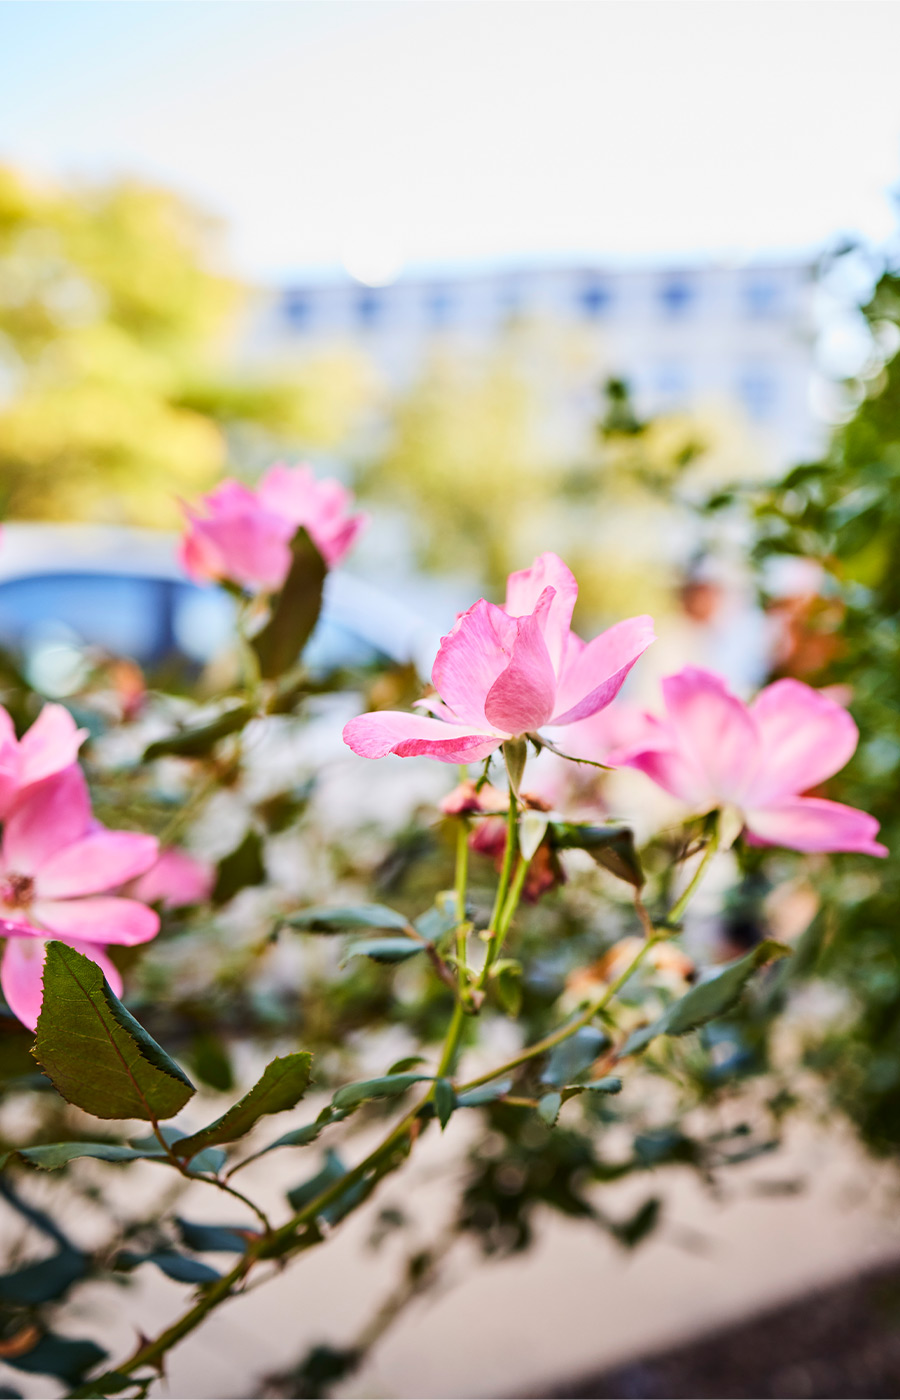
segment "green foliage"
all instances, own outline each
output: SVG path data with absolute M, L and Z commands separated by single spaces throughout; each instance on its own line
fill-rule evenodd
M 321 608 L 326 569 L 325 562 L 305 529 L 300 528 L 292 541 L 292 564 L 285 583 L 273 602 L 271 614 L 265 625 L 252 639 L 252 645 L 258 659 L 261 675 L 267 679 L 275 679 L 286 674 L 298 661 L 303 648 L 317 622 Z
M 195 1091 L 185 1074 L 135 1020 L 112 991 L 96 963 L 64 944 L 52 940 L 48 945 L 44 977 L 44 996 L 33 1054 L 58 1091 L 69 1102 L 100 1118 L 166 1119 L 177 1114 Z
M 316 907 L 298 911 L 283 918 L 282 923 L 293 928 L 319 933 L 338 933 L 359 928 L 388 929 L 404 930 L 409 926 L 408 921 L 402 914 L 384 905 L 369 905 L 330 907 Z
M 303 1096 L 308 1086 L 310 1076 L 311 1056 L 308 1052 L 296 1052 L 276 1059 L 267 1066 L 261 1078 L 242 1099 L 219 1118 L 205 1128 L 187 1136 L 177 1142 L 176 1151 L 179 1156 L 188 1157 L 211 1146 L 234 1141 L 250 1132 L 261 1117 L 293 1109 Z
M 181 730 L 165 738 L 154 741 L 145 748 L 143 757 L 146 762 L 169 755 L 184 757 L 202 757 L 211 753 L 220 739 L 243 729 L 254 714 L 254 707 L 248 702 L 231 706 L 215 719 L 205 724 Z
M 765 940 L 748 954 L 718 970 L 693 987 L 681 998 L 673 1003 L 659 1019 L 630 1035 L 622 1051 L 623 1056 L 632 1055 L 646 1048 L 653 1039 L 660 1035 L 681 1036 L 726 1013 L 734 1006 L 754 972 L 766 964 L 790 954 L 791 949 L 773 940 Z
M 548 827 L 551 843 L 556 849 L 582 849 L 589 853 L 594 860 L 619 878 L 639 889 L 643 887 L 645 879 L 640 859 L 636 851 L 633 832 L 629 827 L 617 823 L 604 826 L 558 822 L 551 822 Z
M 212 902 L 216 905 L 225 904 L 243 889 L 262 884 L 266 877 L 263 840 L 259 832 L 253 827 L 249 827 L 239 844 L 219 862 L 216 879 L 212 894 Z

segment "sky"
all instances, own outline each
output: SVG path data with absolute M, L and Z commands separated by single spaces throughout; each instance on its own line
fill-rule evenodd
M 846 233 L 884 241 L 896 228 L 895 188 L 900 188 L 900 5 L 891 0 L 403 0 L 47 0 L 1 0 L 0 5 L 0 159 L 45 177 L 141 176 L 172 185 L 224 222 L 223 253 L 230 267 L 264 282 L 343 265 L 367 281 L 384 281 L 405 267 L 560 261 L 574 257 L 623 262 L 735 259 L 807 253 Z

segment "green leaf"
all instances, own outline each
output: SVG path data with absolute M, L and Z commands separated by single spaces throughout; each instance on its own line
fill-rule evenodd
M 360 928 L 402 930 L 408 928 L 409 922 L 402 914 L 386 906 L 375 904 L 330 907 L 318 906 L 298 911 L 284 917 L 281 923 L 293 928 L 319 933 L 338 933 Z
M 321 608 L 323 587 L 327 570 L 324 560 L 305 529 L 301 527 L 294 536 L 291 547 L 293 557 L 291 567 L 282 589 L 273 601 L 269 620 L 250 642 L 258 658 L 262 676 L 266 679 L 275 679 L 294 667 L 318 619 Z
M 662 1204 L 659 1198 L 651 1197 L 640 1206 L 630 1218 L 618 1223 L 609 1222 L 608 1227 L 616 1240 L 627 1248 L 634 1248 L 646 1238 L 656 1227 L 659 1222 Z
M 135 1253 L 128 1251 L 120 1251 L 114 1262 L 114 1268 L 129 1272 L 145 1263 L 152 1263 L 167 1276 L 178 1282 L 201 1285 L 216 1282 L 221 1276 L 218 1271 L 206 1264 L 181 1254 L 174 1250 L 162 1250 L 146 1253 Z
M 457 1098 L 457 1107 L 476 1108 L 496 1101 L 508 1093 L 512 1086 L 513 1082 L 511 1078 L 502 1079 L 458 1093 Z
M 746 984 L 755 971 L 766 963 L 785 957 L 791 952 L 790 948 L 773 940 L 765 940 L 745 956 L 727 965 L 696 985 L 684 996 L 672 1004 L 656 1022 L 633 1033 L 623 1046 L 622 1055 L 630 1055 L 642 1050 L 658 1035 L 680 1036 L 729 1011 L 739 998 Z
M 174 1221 L 184 1243 L 189 1249 L 199 1252 L 245 1253 L 249 1238 L 256 1236 L 258 1232 L 249 1230 L 244 1226 L 214 1225 L 189 1221 L 181 1217 L 175 1216 Z
M 417 1083 L 431 1080 L 431 1076 L 415 1073 L 404 1073 L 355 1082 L 345 1085 L 333 1095 L 332 1106 L 343 1113 L 353 1111 L 367 1101 L 399 1096 Z
M 342 1177 L 347 1169 L 338 1154 L 330 1150 L 325 1153 L 325 1162 L 321 1170 L 313 1177 L 288 1192 L 287 1198 L 294 1211 L 301 1210 Z M 367 1191 L 367 1183 L 363 1181 L 350 1186 L 322 1212 L 322 1217 L 334 1225 L 361 1200 Z
M 73 1248 L 65 1248 L 48 1258 L 0 1276 L 0 1302 L 29 1306 L 39 1305 L 62 1298 L 71 1286 L 89 1273 L 90 1263 L 88 1256 Z
M 435 1081 L 434 1096 L 435 1108 L 442 1132 L 444 1130 L 457 1105 L 456 1096 L 453 1086 L 446 1078 L 440 1078 Z
M 261 1078 L 241 1100 L 210 1125 L 178 1141 L 174 1148 L 179 1157 L 186 1157 L 211 1146 L 232 1142 L 248 1133 L 261 1117 L 293 1109 L 303 1096 L 309 1083 L 311 1058 L 310 1052 L 295 1052 L 275 1059 L 267 1066 Z
M 73 1385 L 78 1383 L 86 1372 L 94 1367 L 106 1357 L 107 1352 L 90 1340 L 70 1339 L 47 1331 L 29 1352 L 15 1356 L 7 1355 L 3 1357 L 4 1363 L 16 1369 L 29 1373 L 55 1376 Z
M 539 1101 L 537 1111 L 540 1118 L 550 1127 L 556 1124 L 563 1101 L 562 1094 L 556 1090 L 543 1095 Z
M 571 1098 L 586 1092 L 609 1094 L 616 1094 L 622 1091 L 622 1081 L 618 1077 L 608 1076 L 584 1083 L 566 1085 L 561 1088 L 563 1103 Z
M 214 904 L 221 905 L 227 902 L 243 889 L 263 883 L 267 877 L 263 856 L 263 842 L 259 833 L 252 826 L 246 832 L 240 843 L 219 862 L 215 884 L 211 897 Z
M 47 944 L 43 1001 L 33 1054 L 63 1099 L 100 1118 L 167 1119 L 178 1113 L 194 1093 L 194 1087 L 181 1070 L 126 1009 L 112 991 L 96 963 L 65 944 L 54 940 Z
M 283 1135 L 263 1149 L 258 1155 L 262 1156 L 269 1152 L 278 1148 L 292 1146 L 306 1146 L 316 1141 L 326 1126 L 342 1120 L 347 1114 L 334 1109 L 332 1105 L 328 1105 L 318 1116 L 314 1122 L 291 1131 Z
M 521 1010 L 523 996 L 521 979 L 522 971 L 521 966 L 508 961 L 505 965 L 493 970 L 493 980 L 498 1000 L 505 1013 L 514 1018 L 518 1016 Z
M 69 1142 L 14 1149 L 4 1154 L 0 1160 L 0 1170 L 4 1169 L 13 1158 L 19 1158 L 46 1170 L 58 1169 L 79 1158 L 92 1158 L 112 1162 L 126 1162 L 164 1156 L 160 1145 L 156 1142 L 156 1152 L 150 1152 L 119 1144 L 109 1143 Z
M 645 880 L 640 860 L 635 847 L 633 832 L 628 826 L 615 824 L 605 826 L 552 822 L 548 828 L 552 843 L 556 849 L 583 849 L 599 864 L 621 879 L 639 889 L 643 887 Z
M 377 962 L 392 964 L 402 962 L 425 951 L 425 945 L 416 943 L 409 939 L 401 937 L 383 937 L 356 941 L 347 946 L 342 959 L 342 966 L 356 956 L 365 956 Z
M 458 921 L 456 896 L 453 890 L 439 893 L 434 904 L 414 920 L 414 926 L 423 938 L 433 943 L 444 937 L 455 929 Z
M 220 739 L 243 728 L 255 714 L 254 706 L 243 702 L 227 710 L 215 719 L 199 726 L 181 730 L 167 737 L 154 741 L 148 745 L 143 754 L 143 761 L 149 761 L 164 756 L 200 757 L 209 753 Z
M 397 1061 L 389 1068 L 387 1072 L 389 1076 L 415 1069 L 426 1061 L 422 1055 L 410 1055 Z
M 541 1082 L 556 1087 L 566 1086 L 592 1064 L 609 1041 L 604 1032 L 591 1026 L 585 1026 L 556 1046 L 552 1051 L 541 1075 Z

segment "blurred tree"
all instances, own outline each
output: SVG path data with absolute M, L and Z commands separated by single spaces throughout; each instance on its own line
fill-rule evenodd
M 232 340 L 246 292 L 215 269 L 213 224 L 169 191 L 131 181 L 64 189 L 31 183 L 12 169 L 0 167 L 0 506 L 4 515 L 29 518 L 106 520 L 169 526 L 177 522 L 176 497 L 205 489 L 219 476 L 228 454 L 228 440 L 289 444 L 329 445 L 347 431 L 347 420 L 359 403 L 359 377 L 334 364 L 275 374 L 237 373 L 228 367 Z

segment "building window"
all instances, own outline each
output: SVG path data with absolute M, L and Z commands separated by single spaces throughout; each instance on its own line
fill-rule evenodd
M 762 369 L 752 369 L 744 372 L 739 378 L 737 387 L 739 397 L 749 417 L 754 421 L 763 422 L 771 419 L 777 407 L 778 389 L 777 383 L 772 373 Z
M 612 300 L 612 294 L 608 286 L 599 280 L 591 280 L 580 289 L 578 295 L 578 301 L 584 315 L 592 319 L 597 319 L 605 315 L 609 308 Z
M 383 296 L 374 290 L 365 290 L 359 294 L 356 300 L 356 318 L 364 327 L 371 328 L 377 325 L 382 318 L 385 308 L 385 302 Z
M 455 300 L 453 293 L 449 287 L 434 286 L 428 292 L 426 298 L 426 311 L 429 321 L 436 326 L 444 326 L 452 319 Z
M 778 313 L 781 301 L 781 287 L 771 278 L 755 276 L 747 279 L 743 285 L 743 299 L 747 315 L 756 318 L 767 318 Z
M 302 330 L 306 328 L 310 319 L 312 307 L 308 296 L 304 291 L 296 289 L 288 289 L 284 294 L 282 304 L 283 315 L 293 330 Z
M 672 276 L 666 279 L 660 286 L 658 294 L 664 313 L 672 318 L 683 316 L 690 308 L 696 297 L 695 289 L 689 280 L 683 277 Z

